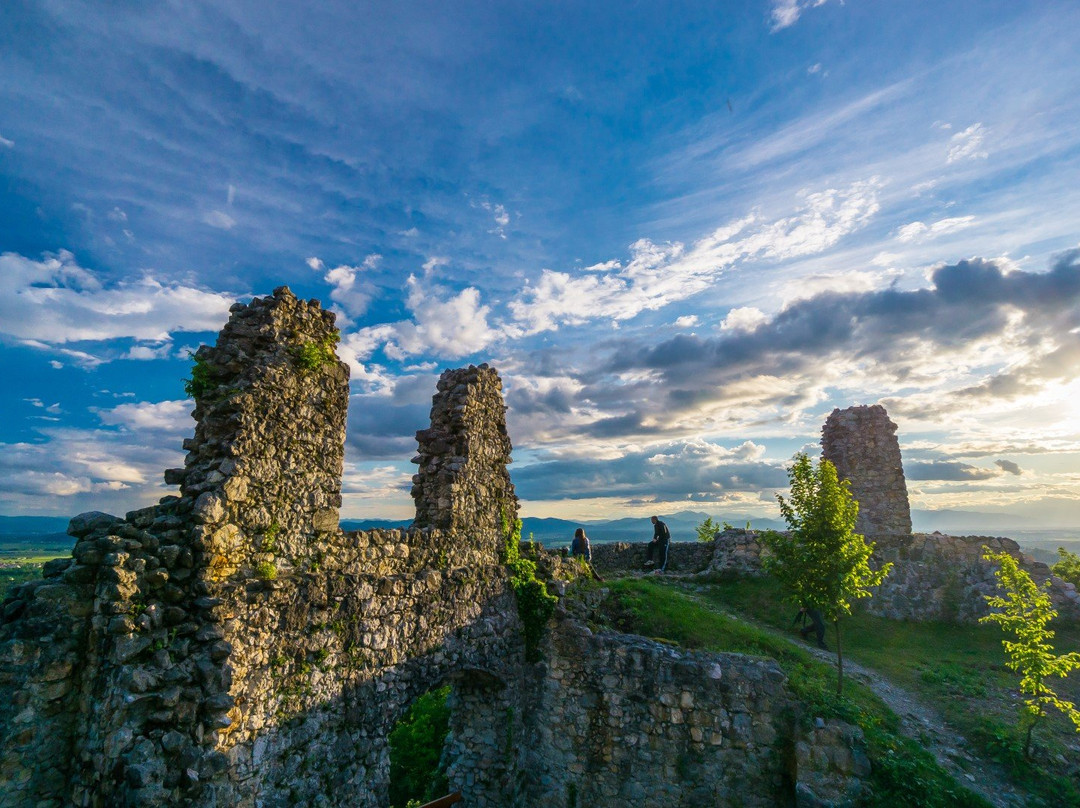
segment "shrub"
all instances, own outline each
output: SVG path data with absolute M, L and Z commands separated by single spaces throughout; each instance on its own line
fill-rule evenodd
M 213 381 L 210 367 L 206 360 L 189 351 L 189 355 L 193 362 L 190 378 L 184 380 L 184 391 L 191 398 L 197 400 L 204 398 L 217 387 L 217 383 Z
M 275 580 L 277 577 L 278 571 L 274 563 L 268 561 L 266 562 L 262 562 L 256 565 L 255 570 L 257 577 L 264 580 Z
M 331 364 L 336 361 L 335 346 L 340 338 L 339 333 L 335 330 L 334 332 L 321 340 L 302 343 L 295 351 L 296 360 L 300 367 L 306 370 L 316 370 L 324 366 Z

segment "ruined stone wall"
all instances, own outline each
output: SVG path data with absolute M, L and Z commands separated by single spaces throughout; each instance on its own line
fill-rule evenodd
M 341 532 L 337 525 L 347 400 L 347 368 L 333 356 L 333 315 L 282 290 L 234 309 L 215 346 L 200 349 L 195 373 L 197 425 L 184 468 L 167 471 L 167 481 L 181 484 L 180 494 L 121 519 L 101 513 L 72 520 L 73 557 L 48 564 L 45 579 L 19 587 L 4 602 L 0 639 L 0 764 L 5 783 L 0 805 L 385 805 L 388 770 L 387 733 L 412 701 L 433 686 L 478 672 L 501 681 L 514 680 L 521 658 L 520 624 L 499 556 L 492 503 L 468 497 L 451 498 L 427 513 L 439 524 L 477 526 L 484 529 Z M 459 439 L 454 428 L 505 436 L 496 375 L 480 369 L 481 384 L 452 385 L 433 409 L 452 414 L 439 423 L 451 445 L 473 458 L 503 458 L 509 443 Z M 502 786 L 480 779 L 463 786 L 469 794 Z M 512 488 L 502 481 L 502 509 L 512 503 Z
M 982 558 L 984 546 L 995 552 L 1004 552 L 1016 558 L 1038 586 L 1050 581 L 1048 593 L 1054 606 L 1062 617 L 1069 619 L 1080 618 L 1080 601 L 1075 586 L 1053 575 L 1047 565 L 1027 558 L 1014 540 L 1002 537 L 972 536 L 958 537 L 935 533 L 914 535 L 911 544 L 902 548 L 885 548 L 876 553 L 876 561 L 891 561 L 894 565 L 884 582 L 874 590 L 874 596 L 862 602 L 870 613 L 895 619 L 912 620 L 939 620 L 972 622 L 989 613 L 984 596 L 1002 594 L 997 586 L 996 567 Z
M 416 503 L 416 527 L 432 526 L 454 531 L 461 530 L 489 535 L 499 544 L 504 537 L 503 523 L 512 526 L 517 517 L 517 499 L 506 467 L 511 461 L 511 443 L 506 430 L 501 380 L 495 370 L 484 364 L 444 372 L 439 380 L 431 412 L 431 427 L 417 432 L 419 451 L 413 460 L 419 467 L 413 481 L 412 495 Z
M 652 567 L 646 567 L 648 542 L 610 542 L 608 543 L 592 543 L 592 565 L 601 575 L 620 574 L 645 571 L 651 571 Z M 667 570 L 673 573 L 693 573 L 705 570 L 713 556 L 713 547 L 711 542 L 672 542 L 669 547 Z
M 909 540 L 912 529 L 908 497 L 896 432 L 897 428 L 881 405 L 834 409 L 822 428 L 822 456 L 836 466 L 840 478 L 850 481 L 852 493 L 860 505 L 856 529 L 870 541 L 886 544 L 902 544 Z
M 689 652 L 630 635 L 592 632 L 577 620 L 563 620 L 552 630 L 545 651 L 547 664 L 541 669 L 529 724 L 529 775 L 535 794 L 546 797 L 539 804 L 577 806 L 658 805 L 669 806 L 784 806 L 793 793 L 794 779 L 786 760 L 793 747 L 795 730 L 783 673 L 775 662 L 736 655 Z

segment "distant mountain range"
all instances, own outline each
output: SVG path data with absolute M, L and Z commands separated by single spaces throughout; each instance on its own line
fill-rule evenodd
M 1050 531 L 1038 520 L 1011 513 L 997 513 L 951 510 L 915 510 L 911 513 L 915 532 L 931 532 L 935 530 L 956 535 L 1010 535 L 1022 544 L 1050 532 L 1057 534 L 1059 530 Z M 627 517 L 611 520 L 569 520 L 551 517 L 524 517 L 522 535 L 550 545 L 569 544 L 576 528 L 584 527 L 591 540 L 597 542 L 628 541 L 645 541 L 652 537 L 652 527 L 648 517 Z M 63 539 L 69 521 L 67 517 L 45 516 L 0 516 L 0 537 L 10 540 L 31 542 L 42 538 Z M 670 514 L 658 514 L 667 524 L 675 541 L 693 541 L 696 537 L 695 528 L 709 516 L 706 512 L 685 510 Z M 743 515 L 721 515 L 712 517 L 718 525 L 726 522 L 736 527 L 745 527 L 748 521 L 752 528 L 760 530 L 782 530 L 787 527 L 781 520 Z M 391 529 L 408 527 L 412 520 L 359 519 L 343 519 L 340 524 L 344 530 Z

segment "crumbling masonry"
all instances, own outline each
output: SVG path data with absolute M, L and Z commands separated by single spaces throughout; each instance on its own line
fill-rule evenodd
M 870 540 L 883 545 L 907 544 L 910 540 L 912 529 L 909 503 L 898 440 L 896 436 L 897 426 L 889 418 L 883 405 L 872 405 L 833 410 L 822 428 L 822 456 L 834 464 L 841 479 L 850 480 L 852 493 L 860 505 L 856 530 Z
M 348 388 L 347 367 L 334 356 L 334 315 L 280 287 L 272 296 L 236 305 L 215 346 L 199 349 L 194 379 L 196 429 L 184 467 L 165 474 L 181 493 L 122 518 L 94 512 L 72 519 L 73 557 L 47 563 L 43 579 L 17 587 L 4 600 L 0 637 L 0 806 L 386 806 L 389 765 L 387 734 L 417 696 L 446 682 L 453 684 L 451 731 L 444 753 L 450 783 L 475 808 L 552 804 L 782 806 L 817 783 L 841 782 L 848 792 L 865 768 L 859 755 L 805 754 L 807 740 L 797 738 L 784 677 L 774 662 L 732 655 L 688 653 L 636 637 L 592 631 L 563 606 L 549 626 L 540 664 L 525 664 L 520 620 L 500 555 L 518 510 L 506 467 L 510 454 L 498 374 L 484 365 L 444 373 L 433 401 L 431 427 L 418 433 L 417 522 L 409 531 L 341 532 L 338 522 Z M 849 732 L 828 730 L 813 743 L 855 745 Z M 558 578 L 560 560 L 540 559 Z

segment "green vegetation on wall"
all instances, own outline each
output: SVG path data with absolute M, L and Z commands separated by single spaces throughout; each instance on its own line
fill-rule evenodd
M 389 797 L 391 808 L 404 808 L 411 803 L 420 804 L 443 796 L 448 790 L 446 775 L 438 766 L 448 730 L 450 713 L 447 704 L 450 689 L 448 685 L 427 693 L 417 699 L 389 735 L 390 757 L 390 774 Z
M 213 381 L 209 364 L 202 358 L 189 351 L 192 361 L 192 365 L 190 378 L 184 380 L 184 391 L 191 398 L 197 400 L 204 398 L 217 387 L 217 383 Z
M 295 351 L 297 363 L 300 367 L 306 370 L 316 370 L 324 366 L 331 364 L 336 361 L 335 348 L 340 339 L 340 333 L 336 330 L 323 339 L 318 341 L 303 342 Z
M 521 556 L 520 549 L 522 522 L 518 519 L 511 530 L 508 519 L 503 513 L 502 518 L 503 533 L 506 537 L 504 560 L 511 574 L 510 583 L 515 593 L 519 615 L 523 625 L 526 661 L 533 662 L 540 660 L 539 645 L 545 626 L 552 615 L 557 601 L 556 597 L 548 593 L 546 583 L 536 577 L 536 562 Z
M 1076 587 L 1080 588 L 1080 555 L 1068 551 L 1059 546 L 1058 550 L 1059 560 L 1051 568 L 1053 573 L 1064 580 L 1073 583 Z
M 712 541 L 720 530 L 720 526 L 709 516 L 700 524 L 695 528 L 697 540 L 701 542 L 708 542 Z

